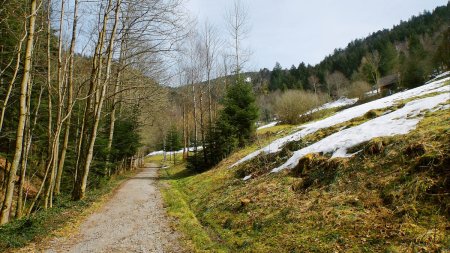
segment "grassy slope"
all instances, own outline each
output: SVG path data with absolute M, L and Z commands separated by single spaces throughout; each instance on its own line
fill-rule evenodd
M 237 252 L 328 252 L 332 251 L 353 252 L 367 252 L 444 251 L 450 248 L 450 239 L 448 231 L 450 226 L 448 213 L 450 209 L 449 189 L 450 165 L 450 109 L 428 113 L 415 130 L 406 135 L 373 140 L 356 148 L 364 151 L 350 159 L 332 159 L 318 155 L 311 155 L 302 160 L 302 166 L 290 171 L 267 175 L 265 168 L 255 178 L 245 182 L 241 180 L 243 174 L 261 169 L 261 163 L 253 161 L 228 170 L 228 166 L 258 147 L 254 146 L 239 151 L 208 172 L 191 176 L 181 164 L 163 171 L 162 178 L 170 185 L 162 190 L 168 207 L 169 214 L 178 218 L 177 228 L 185 234 L 186 241 L 192 251 Z M 306 138 L 313 142 L 337 130 L 326 129 Z M 270 138 L 271 129 L 265 129 L 266 137 L 260 137 L 265 144 Z M 353 125 L 365 122 L 363 117 L 344 124 Z M 277 163 L 277 159 L 282 159 L 279 154 L 267 162 Z
M 39 211 L 27 219 L 15 220 L 5 225 L 0 227 L 0 252 L 11 250 L 25 246 L 28 244 L 37 244 L 38 249 L 48 238 L 56 236 L 63 236 L 68 233 L 74 232 L 78 227 L 79 222 L 85 217 L 95 211 L 113 195 L 114 191 L 120 184 L 133 175 L 136 171 L 132 171 L 121 175 L 113 176 L 105 185 L 100 188 L 91 190 L 83 200 L 79 201 L 71 201 L 70 196 L 66 195 L 57 197 L 51 209 Z M 34 251 L 34 246 L 30 245 L 30 251 Z

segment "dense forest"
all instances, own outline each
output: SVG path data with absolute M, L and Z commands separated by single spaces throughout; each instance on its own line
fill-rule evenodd
M 438 7 L 432 12 L 425 11 L 421 14 L 399 24 L 390 29 L 384 29 L 373 33 L 368 37 L 350 42 L 345 49 L 335 49 L 333 53 L 314 66 L 308 65 L 302 62 L 297 67 L 293 65 L 289 69 L 285 69 L 277 62 L 272 70 L 264 69 L 252 74 L 259 89 L 263 92 L 291 89 L 302 89 L 314 91 L 320 90 L 335 97 L 343 95 L 339 88 L 341 81 L 344 86 L 356 81 L 365 81 L 372 85 L 376 85 L 380 78 L 392 74 L 399 74 L 401 86 L 407 88 L 414 87 L 421 84 L 431 76 L 449 67 L 450 43 L 448 18 L 450 14 L 450 7 L 448 3 L 447 6 Z

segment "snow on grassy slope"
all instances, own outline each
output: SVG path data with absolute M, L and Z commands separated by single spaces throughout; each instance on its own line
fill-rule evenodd
M 319 111 L 327 109 L 336 108 L 345 106 L 349 106 L 354 104 L 360 99 L 356 98 L 351 99 L 344 97 L 342 97 L 337 100 L 330 102 L 326 103 L 307 112 L 299 116 L 306 116 Z
M 176 154 L 183 153 L 183 149 L 176 151 L 163 151 L 165 150 L 154 151 L 146 155 L 146 157 L 154 156 L 159 155 L 160 155 L 164 154 L 164 152 L 168 154 L 170 153 L 171 154 L 175 153 Z M 194 147 L 190 147 L 189 150 L 191 152 L 192 152 L 196 149 Z M 198 150 L 202 150 L 202 146 L 198 146 L 197 149 Z
M 401 108 L 395 111 L 376 118 L 354 127 L 340 131 L 325 138 L 309 146 L 297 151 L 282 165 L 272 170 L 272 172 L 277 172 L 287 168 L 293 168 L 304 155 L 311 153 L 333 153 L 333 157 L 347 157 L 352 155 L 347 154 L 348 149 L 362 143 L 377 137 L 393 136 L 399 134 L 405 134 L 414 129 L 422 118 L 423 112 L 434 108 L 441 103 L 446 102 L 450 98 L 449 93 L 445 93 L 439 95 L 411 101 Z
M 395 103 L 405 99 L 437 92 L 448 92 L 450 87 L 444 83 L 449 81 L 450 77 L 448 77 L 443 79 L 409 90 L 363 104 L 341 111 L 327 118 L 314 122 L 299 126 L 299 130 L 289 135 L 274 141 L 265 147 L 254 152 L 246 156 L 231 166 L 231 168 L 243 162 L 250 160 L 263 153 L 275 153 L 280 151 L 285 144 L 293 141 L 297 141 L 307 135 L 315 132 L 321 129 L 325 128 L 348 121 L 354 118 L 362 116 L 366 113 L 371 110 L 385 108 L 394 105 Z
M 450 75 L 450 71 L 448 71 L 443 73 L 442 73 L 436 76 L 432 79 L 426 82 L 426 84 L 429 83 L 433 82 L 437 80 L 445 77 L 449 77 Z
M 349 106 L 355 104 L 358 100 L 358 98 L 351 99 L 344 97 L 342 97 L 337 100 L 323 104 L 323 105 L 311 110 L 304 114 L 304 115 L 308 115 L 315 112 L 326 109 L 336 108 L 338 107 Z M 275 121 L 259 127 L 256 129 L 259 130 L 275 126 L 279 123 L 279 121 Z
M 265 125 L 258 127 L 257 130 L 259 130 L 275 126 L 278 122 L 279 121 L 273 121 L 275 122 L 271 122 Z
M 347 106 L 355 104 L 358 100 L 358 98 L 355 98 L 351 99 L 344 97 L 342 97 L 338 99 L 338 100 L 327 103 L 317 108 L 317 110 L 329 109 L 334 108 L 340 107 Z

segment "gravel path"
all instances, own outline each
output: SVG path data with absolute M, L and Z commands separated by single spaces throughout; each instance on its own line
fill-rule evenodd
M 123 184 L 114 196 L 96 213 L 89 216 L 81 225 L 79 234 L 66 238 L 56 238 L 50 243 L 51 247 L 44 252 L 183 252 L 178 243 L 178 236 L 170 227 L 164 210 L 160 193 L 157 187 L 157 166 L 154 164 L 148 164 L 144 170 Z

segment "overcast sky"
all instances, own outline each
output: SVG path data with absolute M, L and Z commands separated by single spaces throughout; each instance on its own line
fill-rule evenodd
M 353 39 L 366 37 L 371 33 L 384 28 L 389 28 L 403 20 L 408 20 L 412 15 L 417 15 L 425 10 L 432 11 L 435 7 L 447 4 L 447 0 L 373 0 L 369 1 L 363 0 L 244 0 L 249 10 L 251 32 L 247 40 L 253 53 L 246 70 L 258 70 L 264 67 L 272 69 L 276 61 L 280 62 L 283 67 L 288 68 L 293 64 L 297 66 L 302 61 L 313 65 L 319 62 L 336 48 L 343 48 Z M 223 31 L 225 11 L 232 4 L 232 0 L 187 0 L 186 6 L 193 15 L 198 17 L 199 23 L 208 20 L 219 28 L 224 37 L 228 34 Z

